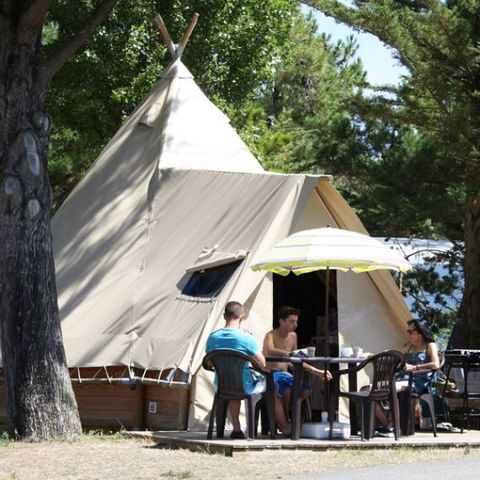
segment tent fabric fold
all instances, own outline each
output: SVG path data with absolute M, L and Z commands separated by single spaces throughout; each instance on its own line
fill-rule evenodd
M 183 300 L 179 295 L 190 274 L 185 271 L 196 262 L 204 245 L 218 244 L 221 252 L 236 252 L 246 249 L 254 251 L 267 240 L 270 230 L 275 237 L 289 229 L 299 194 L 307 183 L 310 191 L 318 181 L 316 177 L 293 176 L 184 170 L 167 170 L 162 172 L 154 203 L 150 206 L 142 198 L 146 189 L 138 187 L 139 202 L 129 210 L 119 203 L 116 208 L 98 199 L 89 222 L 83 217 L 84 227 L 73 225 L 77 218 L 58 216 L 55 222 L 70 223 L 72 231 L 78 231 L 74 243 L 66 236 L 55 235 L 56 258 L 60 307 L 68 364 L 72 366 L 104 365 L 110 362 L 152 369 L 178 368 L 188 373 L 194 372 L 198 365 L 198 359 L 192 360 L 193 352 L 205 339 L 200 333 L 210 334 L 211 329 L 201 327 L 218 322 L 218 315 L 211 319 L 215 304 Z M 249 260 L 247 256 L 216 301 L 220 305 L 227 301 L 228 292 L 235 290 L 237 298 L 246 299 L 263 277 L 246 269 Z M 83 255 L 71 262 L 77 245 L 83 245 Z M 98 225 L 95 220 L 103 209 L 102 222 Z M 88 345 L 82 345 L 81 338 L 90 338 Z M 81 194 L 90 197 L 87 187 Z

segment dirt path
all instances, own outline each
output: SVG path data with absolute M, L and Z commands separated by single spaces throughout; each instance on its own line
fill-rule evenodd
M 32 444 L 5 442 L 0 445 L 0 480 L 57 480 L 61 479 L 78 480 L 109 479 L 135 480 L 188 479 L 200 479 L 223 478 L 230 480 L 257 480 L 280 479 L 289 475 L 314 473 L 390 463 L 405 463 L 433 460 L 437 458 L 461 458 L 466 454 L 480 456 L 480 451 L 474 450 L 466 452 L 462 449 L 446 450 L 415 451 L 411 449 L 391 450 L 310 452 L 296 451 L 275 451 L 239 454 L 229 457 L 160 448 L 148 440 L 88 436 L 75 443 L 57 442 L 45 444 Z

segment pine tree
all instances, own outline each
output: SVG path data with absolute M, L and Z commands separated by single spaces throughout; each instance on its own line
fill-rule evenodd
M 398 90 L 391 89 L 397 96 L 397 105 L 389 111 L 404 122 L 409 123 L 428 136 L 438 153 L 435 169 L 444 186 L 444 195 L 450 198 L 451 211 L 444 213 L 443 234 L 451 240 L 458 240 L 457 228 L 460 223 L 463 235 L 465 287 L 460 313 L 465 347 L 480 347 L 480 341 L 480 99 L 479 95 L 480 79 L 480 2 L 476 0 L 458 0 L 445 2 L 437 0 L 415 1 L 354 1 L 351 7 L 335 0 L 312 0 L 304 3 L 356 28 L 372 33 L 393 49 L 400 62 L 408 68 L 410 74 Z

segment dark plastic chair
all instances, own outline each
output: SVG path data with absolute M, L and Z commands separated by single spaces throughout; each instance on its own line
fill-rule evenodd
M 446 380 L 442 394 L 443 399 L 446 404 L 449 417 L 459 418 L 461 422 L 461 433 L 463 433 L 465 423 L 470 424 L 470 418 L 480 416 L 478 410 L 474 412 L 469 401 L 476 399 L 480 399 L 480 391 L 476 390 L 472 392 L 472 387 L 468 382 L 474 372 L 480 372 L 480 353 L 476 352 L 474 353 L 452 354 L 445 352 L 445 369 Z M 458 412 L 453 411 L 448 402 L 449 399 L 460 400 L 461 406 Z M 463 377 L 463 387 L 460 383 L 458 378 L 454 378 L 455 369 L 459 369 Z M 457 384 L 457 388 L 449 390 L 448 387 L 451 381 Z
M 400 433 L 399 411 L 395 383 L 395 374 L 402 369 L 405 363 L 405 355 L 395 350 L 390 350 L 375 354 L 364 361 L 355 367 L 348 369 L 339 370 L 333 374 L 331 385 L 332 390 L 330 395 L 329 414 L 330 429 L 329 438 L 332 440 L 334 416 L 337 400 L 340 397 L 345 397 L 352 401 L 360 403 L 361 407 L 361 439 L 363 440 L 372 438 L 375 416 L 375 407 L 378 402 L 384 401 L 388 401 L 391 407 L 394 429 L 395 439 L 398 440 Z M 356 373 L 370 366 L 373 368 L 373 376 L 370 390 L 354 391 L 341 391 L 340 382 L 341 376 L 352 372 Z
M 217 350 L 206 355 L 202 363 L 204 369 L 215 372 L 217 377 L 217 390 L 215 394 L 211 411 L 207 436 L 208 440 L 212 438 L 214 422 L 216 419 L 216 426 L 217 438 L 223 438 L 226 417 L 230 400 L 247 400 L 247 437 L 253 439 L 256 435 L 256 420 L 258 416 L 256 415 L 254 397 L 266 399 L 270 438 L 275 438 L 276 429 L 275 420 L 275 403 L 273 377 L 272 373 L 262 369 L 252 356 L 233 350 Z M 249 394 L 244 390 L 242 373 L 245 363 L 249 364 L 249 367 L 265 375 L 267 382 L 266 392 L 258 396 Z

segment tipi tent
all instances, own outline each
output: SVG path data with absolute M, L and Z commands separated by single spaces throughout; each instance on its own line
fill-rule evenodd
M 290 232 L 327 224 L 353 229 L 359 227 L 357 218 L 326 177 L 256 173 L 168 169 L 143 174 L 144 181 L 131 191 L 129 200 L 113 201 L 114 195 L 104 187 L 100 193 L 92 191 L 97 164 L 55 217 L 54 230 L 59 301 L 65 345 L 69 367 L 102 367 L 106 373 L 113 366 L 130 367 L 129 374 L 136 382 L 188 388 L 192 384 L 190 426 L 197 425 L 205 418 L 212 400 L 202 374 L 196 377 L 208 334 L 222 324 L 222 309 L 228 299 L 233 298 L 245 303 L 250 310 L 249 327 L 260 340 L 272 324 L 274 282 L 270 274 L 252 272 L 249 267 L 252 259 Z M 355 274 L 337 273 L 337 292 L 339 343 L 360 344 L 372 352 L 404 343 L 404 325 L 408 312 L 389 273 Z M 231 275 L 220 290 L 203 292 L 189 287 L 190 279 L 210 272 Z M 87 214 L 81 207 L 93 203 Z M 107 182 L 115 190 L 117 182 Z
M 288 295 L 295 290 L 270 274 L 250 271 L 251 261 L 289 233 L 328 224 L 365 233 L 361 222 L 330 182 L 329 176 L 285 175 L 266 173 L 228 123 L 228 119 L 207 99 L 177 55 L 164 72 L 160 80 L 103 151 L 97 161 L 61 207 L 52 221 L 60 312 L 67 358 L 84 425 L 166 428 L 204 427 L 211 402 L 211 383 L 200 367 L 208 334 L 222 325 L 222 310 L 229 298 L 245 303 L 250 311 L 248 327 L 260 341 L 272 325 L 273 310 L 279 302 L 292 302 Z M 374 272 L 358 275 L 338 272 L 336 279 L 337 332 L 320 332 L 321 316 L 302 317 L 304 324 L 314 324 L 308 335 L 335 335 L 338 345 L 355 343 L 371 351 L 400 346 L 405 342 L 404 325 L 410 314 L 389 272 Z M 303 286 L 312 304 L 321 300 L 321 291 Z M 319 285 L 321 278 L 313 278 L 313 285 Z

